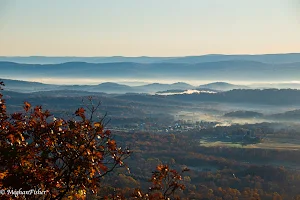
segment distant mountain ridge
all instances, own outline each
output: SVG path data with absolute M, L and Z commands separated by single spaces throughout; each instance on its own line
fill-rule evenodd
M 245 85 L 237 85 L 225 82 L 213 82 L 205 84 L 199 86 L 195 86 L 188 84 L 184 82 L 178 82 L 170 84 L 155 83 L 140 85 L 142 86 L 129 86 L 129 85 L 112 82 L 105 82 L 95 85 L 83 85 L 75 84 L 71 85 L 55 84 L 48 84 L 37 82 L 17 80 L 8 79 L 4 79 L 0 77 L 0 80 L 4 81 L 5 85 L 5 90 L 18 92 L 27 93 L 38 91 L 47 91 L 64 90 L 83 91 L 90 92 L 113 93 L 122 93 L 120 94 L 129 93 L 157 93 L 159 94 L 184 92 L 190 90 L 206 91 L 210 91 L 214 93 L 227 91 L 239 89 L 270 89 L 274 88 L 281 89 L 300 89 L 300 84 L 297 83 L 293 84 L 288 84 L 284 83 L 280 84 L 269 84 L 268 86 L 252 85 L 247 86 Z
M 249 87 L 242 85 L 236 85 L 225 82 L 213 82 L 215 83 L 211 83 L 202 85 L 199 86 L 199 89 L 208 89 L 220 91 L 227 91 L 235 89 L 249 89 Z
M 0 79 L 0 80 L 4 81 L 6 90 L 18 92 L 30 92 L 41 91 L 64 90 L 69 90 L 80 91 L 93 92 L 116 93 L 155 93 L 161 90 L 174 89 L 190 89 L 195 87 L 186 83 L 180 82 L 170 84 L 166 84 L 156 83 L 148 84 L 140 86 L 130 86 L 122 84 L 111 82 L 106 82 L 95 85 L 61 85 L 47 84 L 36 82 L 25 81 L 6 79 Z
M 115 83 L 103 83 L 96 85 L 73 85 L 69 86 L 63 85 L 58 85 L 44 84 L 33 82 L 6 80 L 0 79 L 1 81 L 3 80 L 6 85 L 3 92 L 9 95 L 17 93 L 23 96 L 30 96 L 34 93 L 40 94 L 43 93 L 55 95 L 57 93 L 75 95 L 80 96 L 80 94 L 86 94 L 86 95 L 99 93 L 114 94 L 111 96 L 117 96 L 123 99 L 127 99 L 133 101 L 136 99 L 147 99 L 148 102 L 164 99 L 168 101 L 173 101 L 185 103 L 206 102 L 214 102 L 248 104 L 273 105 L 287 105 L 289 106 L 300 105 L 300 90 L 284 89 L 237 89 L 226 91 L 211 93 L 176 94 L 172 95 L 163 96 L 156 94 L 143 94 L 146 92 L 140 91 L 141 87 L 137 88 Z M 285 112 L 280 116 L 272 116 L 275 118 L 284 118 L 298 116 L 300 112 Z M 177 84 L 155 84 L 156 88 L 159 85 L 171 87 Z M 110 91 L 99 90 L 100 87 L 110 88 Z M 147 91 L 152 84 L 149 84 L 145 86 Z M 124 88 L 129 88 L 132 92 L 124 90 Z M 37 90 L 38 85 L 43 87 Z M 236 114 L 244 114 L 242 113 L 233 113 Z M 251 114 L 250 112 L 245 114 Z
M 245 54 L 237 55 L 211 54 L 205 55 L 193 56 L 171 57 L 151 57 L 147 56 L 133 57 L 115 56 L 107 57 L 100 56 L 100 57 L 63 57 L 34 56 L 22 57 L 24 56 L 14 56 L 10 57 L 4 56 L 0 56 L 0 61 L 4 61 L 20 63 L 33 64 L 59 64 L 69 62 L 76 62 L 99 63 L 107 63 L 124 62 L 147 63 L 187 63 L 192 64 L 206 62 L 228 61 L 235 60 L 244 60 L 261 62 L 274 64 L 300 62 L 300 53 L 286 53 L 284 54 L 272 54 L 250 55 Z
M 42 78 L 44 77 L 69 79 L 86 78 L 95 78 L 99 79 L 103 78 L 107 79 L 114 78 L 119 79 L 134 80 L 138 79 L 143 80 L 165 80 L 166 78 L 170 80 L 187 81 L 196 80 L 207 81 L 211 82 L 216 81 L 229 80 L 230 82 L 235 81 L 243 81 L 260 82 L 275 81 L 300 80 L 300 62 L 283 64 L 268 64 L 255 61 L 231 60 L 233 61 L 226 61 L 206 62 L 193 64 L 185 63 L 150 63 L 150 64 L 126 62 L 110 63 L 98 63 L 72 62 L 60 64 L 20 64 L 9 62 L 0 62 L 1 77 L 13 77 L 13 79 L 19 79 L 17 77 L 31 77 Z

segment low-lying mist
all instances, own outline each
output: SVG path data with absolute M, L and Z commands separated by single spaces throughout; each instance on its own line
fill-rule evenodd
M 195 79 L 185 79 L 183 78 L 179 79 L 169 78 L 167 77 L 163 79 L 157 78 L 150 79 L 138 78 L 140 77 L 134 78 L 129 79 L 120 77 L 100 78 L 78 77 L 79 78 L 56 77 L 50 77 L 44 76 L 46 77 L 24 76 L 7 75 L 1 77 L 3 78 L 10 79 L 27 81 L 44 83 L 44 84 L 67 85 L 95 85 L 100 84 L 106 82 L 111 82 L 128 85 L 129 86 L 139 86 L 153 83 L 170 84 L 180 82 L 184 82 L 191 85 L 196 86 L 194 87 L 204 84 L 208 84 L 214 82 L 225 82 L 230 84 L 247 86 L 251 88 L 259 88 L 263 87 L 276 88 L 291 88 L 300 89 L 300 81 L 293 81 L 295 80 L 287 81 L 272 81 L 268 82 L 268 81 L 263 82 L 251 81 L 240 81 L 224 79 L 222 80 L 216 79 L 203 79 L 199 80 Z
M 300 105 L 290 106 L 283 105 L 283 106 L 266 105 L 252 104 L 244 104 L 214 103 L 201 103 L 189 108 L 187 107 L 183 110 L 178 111 L 173 113 L 175 120 L 186 120 L 190 121 L 194 123 L 200 121 L 217 122 L 221 126 L 229 126 L 233 124 L 253 124 L 266 122 L 271 123 L 283 123 L 289 125 L 300 125 L 300 119 L 296 118 L 292 119 L 283 117 L 282 118 L 274 117 L 279 114 L 283 114 L 290 111 L 298 110 L 300 109 Z M 227 117 L 226 114 L 234 111 L 239 111 L 243 112 L 247 111 L 256 112 L 263 115 L 261 117 L 257 117 L 245 116 L 241 117 L 239 116 Z

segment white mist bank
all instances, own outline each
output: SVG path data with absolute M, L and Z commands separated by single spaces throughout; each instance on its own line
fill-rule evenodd
M 169 92 L 157 93 L 155 94 L 162 95 L 169 95 L 184 94 L 196 94 L 205 93 L 209 93 L 213 94 L 218 92 L 216 92 L 203 90 L 186 90 L 182 92 Z
M 154 83 L 169 84 L 180 82 L 184 82 L 190 84 L 194 86 L 198 86 L 202 84 L 206 84 L 214 82 L 226 82 L 232 84 L 250 86 L 265 86 L 281 84 L 300 84 L 300 81 L 294 80 L 281 81 L 273 82 L 241 81 L 227 80 L 199 80 L 183 79 L 185 78 L 179 79 L 142 79 L 138 78 L 134 79 L 110 78 L 71 78 L 49 77 L 23 77 L 5 76 L 4 78 L 18 80 L 37 82 L 48 84 L 67 85 L 95 85 L 106 82 L 112 82 L 129 85 L 130 86 L 137 86 Z
M 147 79 L 137 78 L 133 79 L 115 78 L 72 78 L 50 77 L 35 77 L 13 76 L 1 76 L 0 78 L 25 81 L 38 82 L 46 84 L 65 85 L 97 85 L 106 82 L 112 82 L 126 85 L 131 86 L 140 86 L 153 83 L 170 84 L 181 82 L 184 82 L 191 85 L 196 87 L 200 85 L 207 84 L 214 82 L 224 82 L 236 85 L 240 85 L 247 86 L 250 88 L 275 87 L 282 86 L 286 85 L 287 87 L 294 86 L 298 89 L 300 89 L 300 81 L 294 80 L 268 82 L 246 81 L 222 80 L 197 80 L 185 79 L 184 77 L 180 79 L 169 78 L 167 77 L 164 79 Z

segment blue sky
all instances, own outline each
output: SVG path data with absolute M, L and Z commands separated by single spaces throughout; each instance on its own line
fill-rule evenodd
M 34 55 L 57 56 L 112 56 L 116 55 L 125 56 L 177 56 L 211 54 L 219 53 L 224 54 L 254 54 L 300 52 L 300 1 L 296 0 L 0 0 L 0 56 L 27 56 Z

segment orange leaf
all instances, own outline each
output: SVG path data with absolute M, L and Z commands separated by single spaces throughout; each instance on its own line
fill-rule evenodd
M 85 111 L 84 108 L 81 108 L 77 109 L 76 113 L 75 111 L 76 116 L 80 116 L 81 118 L 85 119 L 85 114 L 84 116 Z
M 14 143 L 15 139 L 14 135 L 12 134 L 10 134 L 6 137 L 11 141 L 9 142 Z
M 31 107 L 31 104 L 27 102 L 24 102 L 24 108 L 27 113 L 28 111 Z
M 79 116 L 83 114 L 84 114 L 85 111 L 84 108 L 81 108 L 77 109 L 78 110 L 74 113 Z
M 8 171 L 7 171 L 0 173 L 0 180 L 4 178 L 8 173 Z
M 102 127 L 101 123 L 97 122 L 95 122 L 94 125 L 96 127 Z

